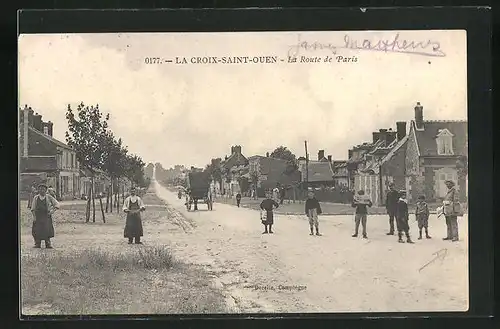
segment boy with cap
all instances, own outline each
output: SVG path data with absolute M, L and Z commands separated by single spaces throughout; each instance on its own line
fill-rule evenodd
M 372 207 L 372 202 L 368 196 L 366 196 L 364 190 L 359 190 L 357 194 L 354 197 L 352 203 L 352 207 L 356 208 L 355 215 L 355 232 L 351 237 L 357 237 L 360 223 L 361 221 L 363 233 L 362 231 L 363 238 L 367 239 L 366 225 L 367 221 L 367 207 Z
M 308 197 L 305 203 L 305 213 L 309 219 L 310 233 L 311 236 L 314 235 L 314 229 L 315 227 L 317 237 L 322 235 L 319 232 L 319 224 L 318 215 L 322 215 L 322 210 L 318 200 L 315 198 L 313 189 L 308 189 Z
M 406 196 L 406 191 L 400 191 L 400 197 L 397 204 L 396 219 L 397 228 L 398 232 L 398 243 L 405 243 L 402 239 L 402 234 L 404 233 L 407 239 L 407 243 L 415 243 L 411 239 L 409 233 L 409 217 L 407 201 Z
M 429 209 L 427 204 L 425 201 L 425 196 L 422 195 L 418 197 L 418 202 L 417 200 L 415 215 L 416 213 L 416 219 L 418 223 L 419 233 L 419 238 L 417 239 L 421 240 L 422 238 L 422 228 L 426 229 L 425 230 L 425 234 L 427 239 L 431 238 L 428 233 L 428 227 Z
M 387 214 L 389 215 L 389 223 L 390 227 L 388 232 L 387 235 L 394 235 L 394 223 L 396 215 L 397 205 L 399 198 L 399 191 L 396 190 L 394 182 L 390 182 L 389 185 L 389 191 L 387 192 L 385 205 L 386 205 Z

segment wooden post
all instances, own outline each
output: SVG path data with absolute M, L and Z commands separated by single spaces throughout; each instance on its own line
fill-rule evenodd
M 92 206 L 92 211 L 93 209 L 92 217 L 94 224 L 95 222 L 95 193 L 94 178 L 92 175 L 91 182 L 91 188 Z
M 89 187 L 87 196 L 86 211 L 86 222 L 89 222 L 90 218 L 91 198 L 90 200 L 91 192 L 91 187 Z
M 309 162 L 309 158 L 307 146 L 307 141 L 305 141 L 304 144 L 305 144 L 305 148 L 306 164 L 306 178 L 304 186 L 306 191 L 307 191 L 309 183 L 309 173 L 308 168 Z
M 104 210 L 102 201 L 102 197 L 99 198 L 100 205 L 102 216 L 103 223 L 106 223 Z

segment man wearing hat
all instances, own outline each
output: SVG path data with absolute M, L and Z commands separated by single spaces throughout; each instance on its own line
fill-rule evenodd
M 386 235 L 394 235 L 394 223 L 396 216 L 398 200 L 399 200 L 400 194 L 395 188 L 395 184 L 393 182 L 389 182 L 389 191 L 387 192 L 386 199 L 386 207 L 387 213 L 389 216 L 389 221 L 390 227 L 389 231 Z
M 445 183 L 448 189 L 448 191 L 443 201 L 443 208 L 446 221 L 447 231 L 447 236 L 442 240 L 450 240 L 454 242 L 459 241 L 458 232 L 458 222 L 457 217 L 459 214 L 456 209 L 461 207 L 460 206 L 459 200 L 457 192 L 455 188 L 455 183 L 450 180 L 446 180 Z
M 38 185 L 38 194 L 33 199 L 31 206 L 31 210 L 34 217 L 32 228 L 32 234 L 35 241 L 35 248 L 41 248 L 41 240 L 45 241 L 45 246 L 48 250 L 52 248 L 50 239 L 54 236 L 54 229 L 52 219 L 52 214 L 60 207 L 57 201 L 54 197 L 47 193 L 47 185 L 43 183 Z
M 142 221 L 140 212 L 145 211 L 145 207 L 141 198 L 136 195 L 136 188 L 132 187 L 130 191 L 130 195 L 124 200 L 123 211 L 127 214 L 126 221 L 126 225 L 124 229 L 124 237 L 128 239 L 128 243 L 132 244 L 135 238 L 135 244 L 143 244 L 140 240 L 143 235 Z

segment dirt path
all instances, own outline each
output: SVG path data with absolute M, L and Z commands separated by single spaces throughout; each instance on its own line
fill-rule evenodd
M 274 234 L 263 235 L 258 211 L 215 203 L 213 211 L 207 211 L 204 205 L 200 205 L 200 211 L 188 212 L 176 195 L 153 181 L 153 190 L 147 193 L 156 193 L 167 205 L 150 205 L 143 217 L 145 246 L 168 245 L 176 257 L 186 262 L 202 266 L 211 274 L 215 286 L 224 291 L 232 312 L 386 312 L 409 311 L 463 311 L 468 308 L 467 217 L 460 220 L 461 242 L 455 243 L 440 240 L 445 231 L 444 222 L 431 216 L 430 225 L 432 240 L 416 241 L 417 226 L 412 218 L 411 229 L 417 244 L 398 244 L 395 237 L 386 237 L 387 216 L 370 216 L 368 220 L 369 240 L 351 238 L 353 223 L 352 216 L 327 216 L 319 218 L 323 237 L 309 236 L 307 220 L 301 216 L 277 215 L 275 221 Z M 123 237 L 124 215 L 110 214 L 105 225 L 101 222 L 83 224 L 80 218 L 60 218 L 56 212 L 54 250 L 34 250 L 29 227 L 23 225 L 21 237 L 21 256 L 30 255 L 37 252 L 76 253 L 88 247 L 101 248 L 114 252 L 129 252 L 137 247 L 128 245 Z M 446 255 L 426 266 L 439 250 L 446 250 Z
M 463 219 L 460 226 L 462 239 L 458 244 L 440 240 L 445 229 L 442 221 L 431 216 L 430 223 L 434 239 L 417 241 L 415 245 L 398 244 L 395 237 L 386 237 L 387 221 L 386 216 L 370 216 L 368 226 L 369 240 L 352 238 L 352 216 L 327 216 L 320 219 L 323 237 L 309 236 L 307 220 L 300 216 L 278 215 L 275 221 L 275 234 L 261 235 L 262 228 L 257 211 L 216 203 L 213 211 L 207 211 L 205 205 L 201 205 L 199 212 L 188 212 L 177 196 L 153 181 L 158 196 L 164 200 L 181 215 L 195 228 L 183 234 L 169 234 L 176 255 L 190 262 L 203 265 L 217 276 L 221 286 L 233 297 L 237 312 L 330 312 L 462 311 L 468 309 L 467 218 Z M 433 259 L 439 250 L 446 255 L 422 268 Z M 412 219 L 411 228 L 415 240 L 417 231 L 416 224 Z

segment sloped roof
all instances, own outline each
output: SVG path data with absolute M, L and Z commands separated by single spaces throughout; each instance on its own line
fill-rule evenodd
M 56 145 L 69 150 L 73 150 L 71 147 L 64 143 L 59 141 L 56 139 L 46 134 L 45 134 L 30 126 L 28 126 L 29 131 L 33 132 L 42 137 L 55 144 L 57 144 Z
M 393 146 L 385 156 L 379 161 L 375 161 L 371 162 L 368 166 L 363 169 L 363 173 L 371 170 L 377 172 L 378 172 L 378 168 L 383 164 L 390 160 L 396 153 L 400 148 L 404 146 L 408 139 L 408 135 L 405 136 L 405 137 L 395 143 L 391 143 Z
M 412 119 L 411 125 L 414 130 L 421 156 L 434 156 L 438 155 L 437 150 L 436 136 L 439 134 L 439 130 L 446 129 L 450 131 L 453 135 L 452 140 L 453 150 L 455 155 L 463 155 L 467 156 L 467 138 L 468 140 L 467 124 L 467 120 L 430 120 L 424 121 L 424 130 L 419 130 L 415 129 L 415 123 Z
M 269 174 L 272 170 L 271 169 L 285 170 L 287 166 L 287 161 L 282 159 L 275 158 L 257 155 L 249 158 L 250 159 L 259 158 L 260 172 L 265 175 Z
M 248 164 L 248 159 L 239 152 L 234 152 L 236 153 L 231 154 L 228 158 L 221 163 L 221 165 L 225 167 L 227 169 L 229 169 L 235 166 L 246 165 Z
M 329 162 L 310 161 L 308 164 L 308 181 L 310 182 L 333 181 L 333 177 L 334 175 L 333 171 Z

